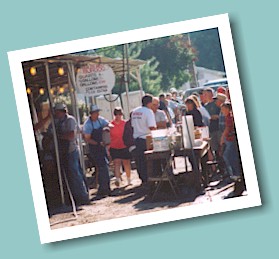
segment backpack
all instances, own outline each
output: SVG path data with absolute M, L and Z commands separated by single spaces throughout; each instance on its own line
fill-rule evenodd
M 131 119 L 129 120 L 125 123 L 124 129 L 123 136 L 122 136 L 124 144 L 129 148 L 130 147 L 134 145 L 135 145 L 133 135 L 133 128 L 131 124 Z

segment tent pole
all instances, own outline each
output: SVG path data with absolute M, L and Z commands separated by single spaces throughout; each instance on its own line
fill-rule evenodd
M 125 76 L 125 82 L 126 92 L 127 106 L 128 116 L 130 112 L 129 92 L 129 62 L 128 49 L 128 45 L 127 43 L 123 45 L 124 49 L 124 53 L 126 54 L 126 64 L 127 68 L 126 66 L 127 72 L 123 71 Z M 129 119 L 129 116 L 128 117 Z
M 112 92 L 111 90 L 109 96 L 110 94 L 110 114 L 112 119 L 111 120 L 115 119 L 114 118 L 113 109 L 112 100 L 111 102 L 112 98 Z
M 70 76 L 68 72 L 68 81 L 70 96 L 73 109 L 73 115 L 76 119 L 78 115 L 78 113 L 77 115 L 76 102 L 73 92 L 73 89 Z M 70 70 L 69 72 L 71 73 Z
M 58 145 L 57 134 L 55 126 L 53 111 L 52 109 L 53 105 L 53 101 L 52 97 L 50 93 L 51 87 L 49 72 L 49 65 L 47 61 L 45 62 L 44 62 L 46 73 L 48 95 L 50 104 L 50 114 L 51 122 L 53 130 L 54 147 L 55 147 L 56 160 L 58 173 L 58 177 L 60 189 L 61 199 L 63 205 L 65 205 L 65 201 L 63 183 L 61 173 L 61 169 L 60 158 L 59 154 Z
M 33 93 L 31 91 L 30 98 L 30 104 L 32 112 L 32 117 L 34 125 L 37 123 L 38 123 L 38 117 L 36 109 L 34 103 Z M 38 145 L 40 149 L 41 151 L 42 149 L 42 138 L 41 134 L 37 131 L 35 131 L 35 135 Z
M 85 165 L 83 148 L 81 134 L 80 127 L 81 123 L 80 120 L 78 104 L 77 105 L 76 87 L 75 72 L 74 65 L 71 61 L 71 63 L 68 62 L 67 64 L 69 72 L 70 86 L 71 97 L 73 97 L 73 102 L 75 109 L 76 117 L 78 126 L 78 130 L 77 134 L 78 138 L 78 143 L 80 151 L 80 157 L 81 165 L 83 172 L 83 173 L 85 177 L 86 170 Z

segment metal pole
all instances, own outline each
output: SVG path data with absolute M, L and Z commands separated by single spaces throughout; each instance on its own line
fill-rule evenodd
M 193 59 L 190 64 L 190 68 L 189 70 L 192 77 L 192 79 L 190 83 L 190 87 L 193 88 L 198 87 L 198 83 L 196 75 L 195 63 Z M 191 46 L 191 42 L 190 35 L 188 32 L 186 35 L 189 46 L 190 48 Z
M 129 93 L 129 79 L 130 81 L 129 74 L 129 58 L 128 49 L 128 45 L 127 43 L 123 45 L 124 49 L 124 53 L 126 54 L 126 67 L 127 65 L 126 70 L 128 71 L 123 71 L 125 75 L 125 80 L 126 94 L 127 104 L 128 114 L 129 116 L 130 110 Z M 124 55 L 123 58 L 124 60 Z
M 44 64 L 45 66 L 47 83 L 48 95 L 50 103 L 50 114 L 51 122 L 53 130 L 54 147 L 55 147 L 56 160 L 58 173 L 58 177 L 60 189 L 61 199 L 63 205 L 65 205 L 65 201 L 63 184 L 61 172 L 60 157 L 59 155 L 58 144 L 57 134 L 55 126 L 53 111 L 52 109 L 53 105 L 53 101 L 52 97 L 50 93 L 51 87 L 49 72 L 49 65 L 47 61 Z
M 111 102 L 112 98 L 112 92 L 111 90 L 109 95 L 110 97 L 110 103 L 109 101 L 110 105 L 110 114 L 112 119 L 111 120 L 115 119 L 114 118 L 113 111 L 112 100 Z
M 29 96 L 30 96 L 30 102 L 32 113 L 32 117 L 34 125 L 37 123 L 38 123 L 38 117 L 34 103 L 33 93 L 31 92 Z M 35 131 L 35 137 L 36 137 L 39 149 L 42 150 L 42 138 L 41 134 L 37 131 Z
M 74 104 L 77 122 L 78 126 L 78 130 L 77 134 L 78 138 L 78 143 L 80 150 L 80 157 L 81 165 L 83 172 L 84 176 L 86 171 L 85 165 L 83 148 L 82 143 L 81 133 L 80 128 L 81 123 L 80 122 L 79 110 L 78 107 L 76 93 L 75 88 L 76 90 L 76 85 L 75 74 L 74 65 L 71 61 L 71 63 L 67 63 L 68 68 L 69 72 L 70 86 L 70 90 L 72 93 L 73 100 Z M 86 181 L 85 182 L 87 185 Z
M 87 96 L 85 95 L 84 95 L 85 104 L 86 112 L 86 117 L 89 113 L 88 104 Z
M 70 76 L 68 72 L 68 77 L 69 89 L 71 100 L 72 105 L 73 109 L 73 115 L 76 119 L 78 115 L 77 113 L 76 106 L 75 98 L 73 93 L 73 89 Z

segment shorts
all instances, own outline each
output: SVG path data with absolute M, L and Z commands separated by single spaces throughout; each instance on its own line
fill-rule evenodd
M 129 160 L 131 159 L 131 155 L 128 148 L 118 149 L 110 148 L 110 153 L 112 160 L 117 159 Z

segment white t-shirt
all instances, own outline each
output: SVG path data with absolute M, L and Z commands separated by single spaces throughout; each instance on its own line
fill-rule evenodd
M 139 107 L 135 109 L 134 110 L 132 114 L 132 126 L 134 131 L 133 136 L 135 139 L 138 138 L 146 139 L 146 135 L 150 134 L 151 132 L 149 128 L 152 127 L 156 127 L 156 123 L 154 113 L 152 110 L 146 107 Z
M 157 110 L 155 114 L 154 112 L 155 116 L 155 119 L 156 123 L 161 122 L 167 121 L 167 117 L 164 111 L 158 110 Z

